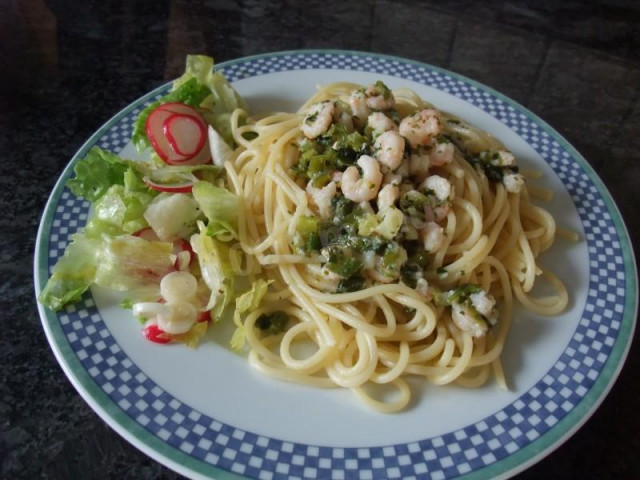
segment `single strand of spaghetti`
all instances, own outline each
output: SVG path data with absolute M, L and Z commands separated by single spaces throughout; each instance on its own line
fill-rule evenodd
M 519 239 L 522 232 L 521 226 L 517 218 L 511 215 L 509 204 L 507 201 L 498 218 L 493 224 L 488 232 L 490 238 L 490 242 L 493 246 L 491 250 L 493 256 L 501 260 L 514 253 Z
M 359 331 L 365 332 L 370 335 L 385 338 L 392 334 L 396 327 L 396 320 L 390 306 L 383 295 L 377 295 L 371 299 L 376 302 L 384 315 L 386 322 L 383 327 L 367 323 L 365 319 L 360 315 L 356 317 L 334 306 L 320 302 L 317 305 L 318 309 L 327 315 L 340 320 L 344 323 Z
M 317 307 L 317 302 L 312 301 L 313 296 L 308 294 L 314 292 L 310 289 L 303 288 L 306 284 L 300 276 L 297 270 L 292 265 L 282 265 L 279 267 L 283 280 L 289 285 L 294 295 L 300 302 L 302 307 L 309 312 L 309 314 L 317 324 L 319 329 L 323 336 L 327 345 L 335 345 L 335 339 L 327 325 L 325 316 L 321 314 Z
M 477 266 L 488 254 L 491 248 L 491 245 L 489 239 L 486 235 L 482 235 L 474 246 L 462 254 L 460 258 L 447 266 L 447 270 L 451 273 L 459 273 L 461 271 L 470 271 L 477 267 Z
M 362 331 L 357 331 L 355 339 L 358 347 L 358 356 L 355 364 L 351 366 L 347 366 L 337 359 L 326 369 L 328 376 L 337 384 L 343 387 L 350 388 L 360 386 L 368 380 L 375 369 L 377 364 L 377 346 L 374 337 Z
M 537 206 L 530 204 L 524 204 L 521 215 L 524 219 L 534 221 L 537 225 L 541 225 L 544 229 L 545 233 L 540 239 L 541 247 L 541 251 L 544 251 L 550 247 L 554 240 L 556 232 L 556 222 L 549 212 Z
M 500 388 L 504 390 L 509 390 L 508 386 L 504 372 L 504 370 L 500 358 L 496 358 L 491 364 L 492 369 L 497 383 Z
M 547 270 L 541 267 L 542 274 L 557 292 L 557 295 L 537 298 L 527 294 L 520 285 L 516 284 L 513 285 L 514 294 L 520 303 L 528 309 L 538 314 L 549 316 L 556 315 L 564 310 L 568 303 L 568 293 L 563 283 L 558 277 Z
M 566 240 L 573 242 L 579 242 L 580 240 L 580 236 L 577 232 L 560 227 L 556 227 L 556 234 Z
M 432 376 L 428 379 L 433 383 L 437 385 L 444 385 L 452 382 L 467 369 L 473 352 L 473 340 L 470 334 L 464 332 L 463 337 L 463 343 L 459 357 L 455 359 L 454 366 L 450 368 L 448 368 L 446 372 Z
M 409 360 L 410 364 L 425 363 L 432 360 L 440 355 L 445 346 L 446 340 L 449 339 L 445 326 L 439 325 L 436 330 L 436 335 L 434 340 L 429 343 L 413 345 L 411 347 L 411 352 Z
M 508 210 L 509 206 L 506 199 L 507 195 L 506 189 L 500 184 L 498 184 L 495 191 L 495 195 L 491 195 L 491 207 L 483 221 L 485 232 L 490 228 L 491 228 L 505 210 L 505 205 Z
M 294 383 L 320 388 L 334 388 L 338 386 L 329 378 L 301 374 L 293 370 L 283 368 L 283 366 L 271 364 L 261 358 L 257 351 L 253 350 L 249 352 L 248 359 L 250 366 L 258 372 L 270 377 Z
M 352 388 L 352 390 L 360 400 L 372 409 L 381 413 L 392 413 L 397 412 L 405 408 L 408 404 L 410 400 L 411 394 L 408 384 L 401 378 L 397 378 L 388 384 L 393 385 L 398 391 L 396 400 L 388 402 L 383 402 L 375 399 L 368 395 L 362 387 L 358 387 Z
M 456 345 L 453 339 L 450 338 L 445 341 L 444 348 L 442 352 L 440 357 L 436 363 L 437 366 L 441 367 L 445 367 L 450 364 L 452 358 L 454 354 Z
M 474 245 L 475 245 L 482 234 L 483 226 L 483 221 L 480 213 L 476 207 L 472 203 L 460 198 L 455 198 L 453 202 L 455 206 L 459 207 L 467 214 L 471 224 L 471 230 L 463 241 L 450 246 L 447 250 L 447 254 L 457 254 L 466 251 Z M 465 221 L 469 224 L 469 220 Z
M 521 283 L 522 290 L 525 292 L 530 292 L 534 285 L 537 267 L 534 255 L 528 242 L 524 234 L 521 234 L 519 241 L 520 249 L 523 255 L 525 263 L 525 268 L 523 273 L 525 274 L 524 279 Z
M 484 366 L 474 367 L 471 369 L 466 371 L 458 377 L 455 381 L 456 384 L 463 386 L 467 388 L 476 388 L 484 385 L 487 381 L 491 373 L 491 369 L 489 365 L 482 365 Z
M 545 202 L 549 202 L 553 199 L 554 191 L 547 188 L 534 185 L 528 183 L 527 189 L 531 197 Z
M 311 338 L 313 337 L 309 332 L 317 327 L 311 322 L 303 322 L 295 325 L 286 331 L 280 343 L 280 355 L 285 366 L 303 373 L 310 373 L 315 371 L 325 363 L 328 357 L 332 357 L 334 353 L 332 347 L 324 345 L 318 345 L 318 349 L 312 354 L 306 358 L 302 359 L 294 358 L 291 352 L 292 345 L 298 336 L 304 334 Z
M 446 225 L 444 227 L 444 238 L 443 243 L 439 249 L 434 254 L 429 267 L 436 270 L 444 265 L 444 261 L 447 251 L 453 240 L 457 224 L 457 219 L 453 210 L 450 210 L 447 215 Z

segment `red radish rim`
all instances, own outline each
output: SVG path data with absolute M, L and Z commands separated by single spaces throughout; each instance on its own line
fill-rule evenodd
M 189 115 L 180 113 L 174 113 L 165 119 L 163 123 L 163 132 L 168 140 L 170 145 L 176 153 L 182 156 L 188 157 L 185 161 L 191 160 L 193 158 L 198 154 L 203 147 L 206 140 L 206 125 L 201 119 L 193 115 Z M 200 135 L 197 145 L 193 151 L 189 153 L 182 152 L 178 146 L 178 142 L 172 133 L 171 124 L 181 118 L 186 119 L 194 123 L 198 128 Z
M 142 332 L 145 338 L 150 341 L 156 343 L 161 344 L 165 344 L 173 341 L 169 334 L 156 325 L 152 324 L 147 326 L 143 328 Z M 169 335 L 169 337 L 163 336 L 161 335 Z
M 190 193 L 192 190 L 194 182 L 192 181 L 187 181 L 183 183 L 177 184 L 160 184 L 155 182 L 147 177 L 143 177 L 143 180 L 148 187 L 152 189 L 160 192 L 175 193 Z
M 156 109 L 158 109 L 170 112 L 179 114 L 183 114 L 195 116 L 200 116 L 199 112 L 193 107 L 187 104 L 178 102 L 170 102 L 159 105 Z
M 142 229 L 141 229 L 131 235 L 150 241 L 159 241 L 159 239 L 156 234 L 154 230 L 150 227 L 146 227 Z

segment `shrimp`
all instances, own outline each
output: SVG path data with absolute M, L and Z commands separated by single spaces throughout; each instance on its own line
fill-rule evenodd
M 435 146 L 432 150 L 430 155 L 430 159 L 431 165 L 436 166 L 441 166 L 445 164 L 451 163 L 453 161 L 454 153 L 455 149 L 453 143 L 449 142 L 436 142 Z
M 332 199 L 334 198 L 337 192 L 337 188 L 336 183 L 331 182 L 322 188 L 315 188 L 313 185 L 311 180 L 306 187 L 307 196 L 311 204 L 316 207 L 322 219 L 331 217 L 333 212 L 331 204 Z
M 437 203 L 444 203 L 452 199 L 454 193 L 452 184 L 446 179 L 438 175 L 431 175 L 422 182 L 420 186 L 420 190 L 424 190 L 432 192 L 436 199 Z
M 434 222 L 428 222 L 424 228 L 420 232 L 421 237 L 425 251 L 429 252 L 433 252 L 437 250 L 442 246 L 444 239 L 444 230 L 441 226 Z
M 524 183 L 524 178 L 521 174 L 517 173 L 510 173 L 503 176 L 503 183 L 507 191 L 511 193 L 519 193 Z
M 391 118 L 381 112 L 372 112 L 368 117 L 367 121 L 367 125 L 372 128 L 374 133 L 383 133 L 390 130 L 397 130 L 398 128 Z
M 375 157 L 380 163 L 386 166 L 393 171 L 394 170 L 399 167 L 403 159 L 405 145 L 405 141 L 398 132 L 391 130 L 385 132 L 377 138 L 374 144 Z
M 393 206 L 399 197 L 399 187 L 394 184 L 387 184 L 380 190 L 377 196 L 377 205 L 378 211 L 382 211 L 387 208 Z
M 387 110 L 392 109 L 395 105 L 395 99 L 389 88 L 380 81 L 379 81 L 374 84 L 368 86 L 365 91 L 367 99 L 366 101 L 369 108 L 376 110 Z
M 439 114 L 435 109 L 425 109 L 405 118 L 401 122 L 399 128 L 400 134 L 408 140 L 413 148 L 420 146 L 426 146 L 430 144 L 432 139 L 441 132 L 441 122 Z
M 489 331 L 489 325 L 497 324 L 498 315 L 495 298 L 491 294 L 481 291 L 469 295 L 469 303 L 458 303 L 456 302 L 452 304 L 452 318 L 455 324 L 462 330 L 468 332 L 474 337 L 482 337 Z
M 336 124 L 344 126 L 348 132 L 354 131 L 353 119 L 351 113 L 351 109 L 348 103 L 341 100 L 336 100 L 334 103 L 334 109 L 333 120 Z
M 425 178 L 428 174 L 431 163 L 431 157 L 429 147 L 418 147 L 411 152 L 409 159 L 409 173 L 413 176 L 419 179 Z
M 356 202 L 369 201 L 376 197 L 382 181 L 383 176 L 378 162 L 373 158 L 367 155 L 363 155 L 357 161 L 357 165 L 362 169 L 363 173 L 361 178 L 357 166 L 350 166 L 343 172 L 341 185 L 341 189 L 345 197 L 350 200 Z
M 366 96 L 363 90 L 358 90 L 351 93 L 347 100 L 351 108 L 352 114 L 354 118 L 354 123 L 358 125 L 363 125 L 369 115 L 370 111 L 369 107 L 367 105 Z
M 325 133 L 329 128 L 333 120 L 333 116 L 335 108 L 333 102 L 328 101 L 312 104 L 305 117 L 301 127 L 302 131 L 307 138 L 313 139 Z
M 392 184 L 396 185 L 400 185 L 403 177 L 396 170 L 395 172 L 387 171 L 384 175 L 382 185 Z
M 427 280 L 421 277 L 417 279 L 416 284 L 415 291 L 420 295 L 424 297 L 428 301 L 432 300 L 432 295 Z
M 435 204 L 433 208 L 433 213 L 436 221 L 439 221 L 445 218 L 449 211 L 450 207 L 450 202 L 454 196 L 454 189 L 451 183 L 446 179 L 437 175 L 431 175 L 424 180 L 419 187 L 421 191 L 426 191 L 428 196 L 430 196 L 435 200 Z

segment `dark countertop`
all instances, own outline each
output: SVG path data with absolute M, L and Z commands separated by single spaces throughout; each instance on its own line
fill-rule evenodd
M 353 1 L 259 2 L 159 0 L 153 2 L 0 0 L 0 167 L 1 291 L 0 380 L 0 478 L 175 479 L 180 477 L 135 449 L 108 427 L 81 399 L 64 375 L 48 346 L 37 311 L 32 280 L 33 251 L 40 216 L 57 177 L 80 145 L 113 114 L 154 87 L 180 74 L 186 53 L 205 52 L 221 61 L 263 52 L 307 48 L 338 48 L 393 54 L 437 65 L 484 83 L 522 103 L 557 129 L 583 154 L 608 186 L 626 221 L 636 252 L 640 235 L 640 223 L 635 204 L 640 175 L 640 3 L 631 1 L 590 2 L 520 1 Z M 593 417 L 558 450 L 516 477 L 520 479 L 548 478 L 587 479 L 640 477 L 640 416 L 638 410 L 640 356 L 637 331 L 629 357 L 615 385 Z

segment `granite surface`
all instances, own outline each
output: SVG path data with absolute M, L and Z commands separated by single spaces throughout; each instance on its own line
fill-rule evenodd
M 32 0 L 0 0 L 0 232 L 0 366 L 0 478 L 84 479 L 172 479 L 181 477 L 136 450 L 107 426 L 81 399 L 64 375 L 46 341 L 36 307 L 32 277 L 33 251 L 40 215 L 59 174 L 85 139 L 113 114 L 144 93 L 180 73 L 186 53 L 205 52 L 222 61 L 256 53 L 301 48 L 340 48 L 393 54 L 437 65 L 478 80 L 521 102 L 563 134 L 595 168 L 619 205 L 637 253 L 640 224 L 637 208 L 640 167 L 640 3 L 632 1 L 450 1 L 273 1 L 157 0 L 153 2 Z M 516 477 L 520 479 L 554 478 L 607 479 L 640 478 L 640 417 L 638 413 L 640 354 L 637 332 L 626 364 L 607 398 L 589 421 L 559 449 Z

